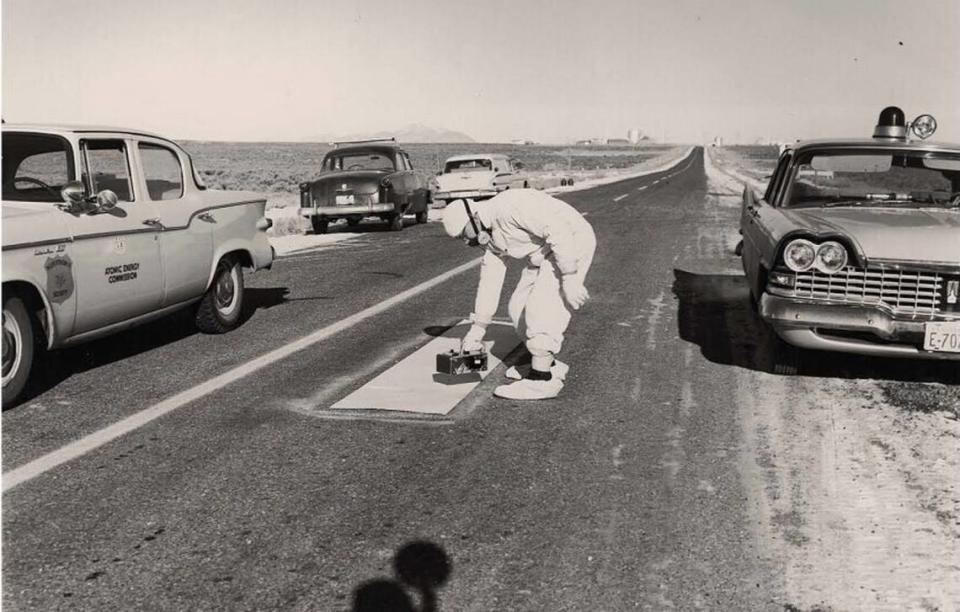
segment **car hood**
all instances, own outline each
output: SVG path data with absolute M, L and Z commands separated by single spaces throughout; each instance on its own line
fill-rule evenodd
M 960 265 L 960 211 L 939 209 L 845 208 L 805 208 L 784 211 L 785 215 L 800 227 L 809 228 L 814 234 L 838 234 L 848 236 L 856 243 L 868 259 L 876 259 L 956 264 Z

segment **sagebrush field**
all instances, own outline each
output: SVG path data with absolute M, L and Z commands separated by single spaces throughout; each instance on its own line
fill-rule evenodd
M 205 183 L 211 188 L 296 193 L 299 183 L 314 179 L 318 173 L 323 155 L 333 147 L 325 143 L 270 143 L 185 141 L 180 143 L 192 156 Z M 578 147 L 564 146 L 491 144 L 470 143 L 466 144 L 403 144 L 417 171 L 425 175 L 435 174 L 448 157 L 459 154 L 480 153 L 503 153 L 520 159 L 529 171 L 543 173 L 570 173 L 581 176 L 585 173 L 629 168 L 675 150 L 677 145 L 644 144 L 634 147 L 600 146 Z

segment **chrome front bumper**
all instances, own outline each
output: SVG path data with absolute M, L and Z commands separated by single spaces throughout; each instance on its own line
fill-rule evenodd
M 855 305 L 782 297 L 764 293 L 760 301 L 760 314 L 787 343 L 804 348 L 845 352 L 867 355 L 960 360 L 960 353 L 931 352 L 922 349 L 926 321 L 897 318 L 879 309 Z M 873 334 L 878 337 L 877 343 L 866 339 L 829 335 L 830 330 L 846 332 L 863 332 Z M 933 320 L 956 320 L 948 317 L 939 317 Z

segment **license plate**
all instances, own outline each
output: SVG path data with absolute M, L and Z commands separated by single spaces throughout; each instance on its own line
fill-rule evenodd
M 924 349 L 929 351 L 942 352 L 960 353 L 960 322 L 935 322 L 926 324 L 925 328 Z
M 335 203 L 338 205 L 351 205 L 355 203 L 354 195 L 351 194 L 347 195 L 335 195 Z

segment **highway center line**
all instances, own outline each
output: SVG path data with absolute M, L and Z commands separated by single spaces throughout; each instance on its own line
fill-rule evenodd
M 629 194 L 623 194 L 613 198 L 614 203 L 615 202 L 618 202 L 623 199 L 627 197 L 628 197 Z
M 381 302 L 287 344 L 246 362 L 226 372 L 171 397 L 16 468 L 2 475 L 2 491 L 5 492 L 62 464 L 77 458 L 164 415 L 226 386 L 231 383 L 298 352 L 385 311 L 479 265 L 482 258 L 478 258 L 450 270 Z
M 642 191 L 648 188 L 649 185 L 643 185 L 645 186 L 638 187 L 636 190 L 638 191 Z

